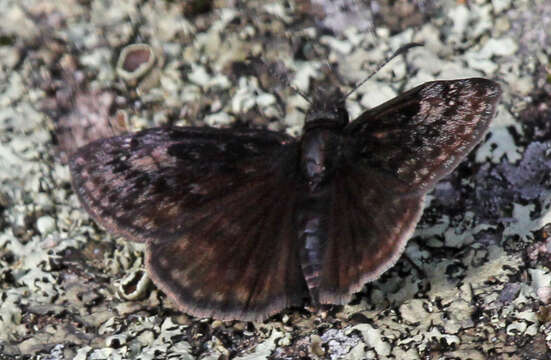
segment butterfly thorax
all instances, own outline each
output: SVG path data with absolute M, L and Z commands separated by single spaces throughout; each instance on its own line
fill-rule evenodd
M 333 129 L 320 128 L 309 129 L 303 136 L 301 144 L 300 164 L 301 174 L 308 186 L 309 192 L 314 193 L 320 191 L 324 185 L 333 174 L 339 157 L 339 149 L 341 136 Z

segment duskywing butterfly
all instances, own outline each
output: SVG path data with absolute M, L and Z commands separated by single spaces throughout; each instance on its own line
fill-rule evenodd
M 109 231 L 135 241 L 146 243 L 146 266 L 152 280 L 186 312 L 197 316 L 224 319 L 261 320 L 288 307 L 301 304 L 306 297 L 316 304 L 345 304 L 365 283 L 376 279 L 398 260 L 420 217 L 424 196 L 438 180 L 451 172 L 482 138 L 494 114 L 502 90 L 496 83 L 482 78 L 428 82 L 362 114 L 350 124 L 342 93 L 316 97 L 307 113 L 302 137 L 298 138 L 266 130 L 220 129 L 205 127 L 162 127 L 95 141 L 77 150 L 70 159 L 73 186 L 86 210 Z

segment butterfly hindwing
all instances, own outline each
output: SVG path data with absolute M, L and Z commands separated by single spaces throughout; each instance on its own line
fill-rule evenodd
M 73 155 L 70 162 L 74 186 L 83 204 L 96 220 L 110 231 L 136 241 L 146 242 L 146 262 L 150 276 L 184 311 L 195 315 L 229 319 L 260 320 L 286 307 L 300 303 L 307 293 L 298 262 L 298 251 L 292 216 L 296 193 L 296 142 L 290 137 L 269 131 L 251 130 L 224 130 L 208 128 L 154 128 L 137 133 L 97 141 L 82 148 Z
M 343 304 L 348 303 L 352 294 L 359 291 L 365 283 L 376 279 L 396 262 L 403 251 L 408 240 L 411 236 L 421 215 L 424 194 L 395 193 L 389 189 L 402 187 L 401 181 L 387 174 L 358 167 L 347 167 L 335 178 L 333 186 L 332 204 L 327 231 L 328 242 L 323 259 L 320 287 L 320 303 Z

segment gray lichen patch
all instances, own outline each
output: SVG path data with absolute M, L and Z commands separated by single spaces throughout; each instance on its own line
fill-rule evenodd
M 358 7 L 335 7 L 331 1 L 241 2 L 241 9 L 225 1 L 212 1 L 208 12 L 192 13 L 182 2 L 129 1 L 53 2 L 0 0 L 0 157 L 0 355 L 37 355 L 57 359 L 253 358 L 378 359 L 454 358 L 548 358 L 551 335 L 551 150 L 551 87 L 545 69 L 549 67 L 549 2 L 476 1 L 466 5 L 461 2 L 409 2 L 403 9 L 382 1 L 373 2 L 373 11 Z M 405 255 L 394 268 L 356 294 L 349 305 L 324 308 L 317 312 L 305 307 L 288 309 L 260 324 L 194 318 L 180 312 L 144 275 L 143 247 L 108 235 L 87 216 L 71 188 L 69 173 L 58 148 L 73 149 L 97 138 L 158 125 L 252 126 L 299 134 L 309 104 L 273 74 L 255 72 L 243 61 L 250 55 L 259 56 L 269 64 L 282 64 L 291 72 L 291 84 L 310 96 L 317 89 L 337 85 L 346 90 L 363 79 L 391 52 L 408 41 L 422 41 L 426 44 L 393 61 L 346 100 L 352 117 L 420 83 L 431 80 L 481 76 L 497 80 L 504 90 L 502 104 L 485 140 L 454 173 L 442 180 L 428 198 L 424 214 Z M 139 90 L 117 77 L 116 62 L 123 48 L 134 43 L 147 43 L 163 57 L 150 68 L 156 79 Z M 60 138 L 59 125 L 70 127 L 72 136 Z

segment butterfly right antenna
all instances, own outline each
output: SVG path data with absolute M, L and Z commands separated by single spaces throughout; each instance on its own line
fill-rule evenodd
M 359 83 L 343 97 L 346 99 L 351 93 L 355 91 L 371 78 L 383 67 L 387 64 L 394 58 L 398 56 L 407 52 L 410 48 L 422 46 L 425 44 L 421 43 L 412 42 L 405 45 L 396 50 L 392 55 L 383 62 L 377 66 L 377 68 L 366 78 Z

